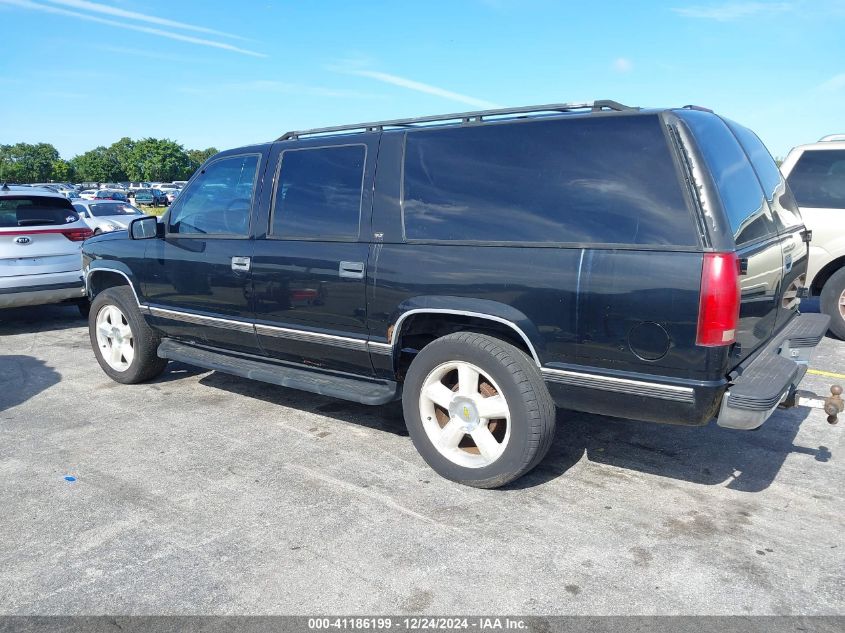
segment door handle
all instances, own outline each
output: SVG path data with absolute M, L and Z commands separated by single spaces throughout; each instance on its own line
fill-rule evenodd
M 339 264 L 339 275 L 341 278 L 360 279 L 364 279 L 364 262 L 359 262 L 341 261 Z
M 231 270 L 238 272 L 247 272 L 250 270 L 251 262 L 251 257 L 235 256 L 231 257 Z

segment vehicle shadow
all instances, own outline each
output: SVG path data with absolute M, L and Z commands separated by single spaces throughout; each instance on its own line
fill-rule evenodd
M 40 332 L 45 332 L 86 326 L 88 321 L 82 318 L 76 306 L 72 305 L 44 305 L 15 308 L 0 309 L 0 336 Z
M 544 484 L 563 475 L 583 458 L 598 463 L 703 485 L 725 485 L 730 489 L 747 492 L 760 492 L 771 485 L 788 455 L 795 452 L 808 455 L 824 463 L 833 456 L 827 446 L 809 447 L 795 445 L 795 438 L 801 424 L 809 414 L 808 408 L 777 410 L 761 428 L 755 431 L 739 431 L 721 428 L 714 423 L 700 427 L 692 427 L 646 423 L 562 410 L 558 412 L 556 436 L 549 453 L 537 468 L 508 486 L 514 489 L 528 488 Z M 201 384 L 267 402 L 402 436 L 408 436 L 399 402 L 372 407 L 213 372 L 199 380 Z
M 41 360 L 28 355 L 0 355 L 0 412 L 23 403 L 39 393 L 56 384 L 61 380 L 61 374 Z

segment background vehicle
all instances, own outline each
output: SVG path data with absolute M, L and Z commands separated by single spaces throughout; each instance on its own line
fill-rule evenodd
M 81 219 L 93 230 L 95 235 L 105 232 L 109 232 L 117 230 L 125 230 L 131 220 L 144 215 L 142 211 L 126 202 L 107 200 L 94 200 L 86 201 L 80 200 L 73 203 L 74 208 L 78 213 Z
M 79 194 L 79 198 L 87 200 L 94 199 L 97 194 L 99 190 L 95 189 L 84 189 Z
M 157 207 L 160 206 L 167 206 L 168 202 L 167 197 L 161 190 L 153 188 L 136 190 L 134 200 L 136 205 L 144 205 Z
M 822 314 L 798 314 L 797 288 L 807 268 L 807 234 L 774 160 L 752 131 L 699 108 L 643 110 L 605 101 L 497 110 L 289 132 L 275 142 L 224 151 L 206 162 L 161 220 L 151 217 L 134 220 L 127 234 L 101 236 L 86 243 L 84 257 L 92 308 L 88 331 L 99 365 L 117 382 L 136 383 L 161 373 L 167 359 L 369 404 L 382 404 L 401 397 L 407 429 L 422 457 L 443 477 L 478 487 L 501 487 L 537 465 L 552 443 L 556 406 L 599 414 L 686 425 L 718 424 L 731 429 L 756 429 L 794 392 L 830 319 Z
M 95 200 L 114 200 L 126 202 L 128 201 L 128 197 L 123 191 L 111 189 L 101 189 L 95 193 L 92 199 Z
M 50 190 L 27 187 L 3 186 L 0 190 L 0 308 L 5 308 L 63 302 L 77 303 L 83 316 L 87 314 L 88 304 L 81 269 L 81 242 L 92 235 L 91 229 L 81 220 L 69 201 L 63 196 Z
M 180 193 L 180 189 L 176 187 L 168 186 L 164 186 L 159 189 L 165 196 L 168 204 L 172 204 Z
M 830 331 L 841 339 L 845 339 L 845 133 L 823 137 L 819 142 L 800 146 L 793 149 L 780 167 L 795 196 L 807 228 L 813 232 L 807 278 L 811 295 L 820 297 L 822 311 L 831 316 Z

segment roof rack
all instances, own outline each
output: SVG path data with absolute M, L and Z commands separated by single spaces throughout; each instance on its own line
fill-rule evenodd
M 845 134 L 833 134 L 822 137 L 819 141 L 820 142 L 841 141 L 845 141 Z
M 567 112 L 588 109 L 596 113 L 604 110 L 617 111 L 635 111 L 640 108 L 626 106 L 613 100 L 598 100 L 593 102 L 577 103 L 551 104 L 475 111 L 364 123 L 318 128 L 296 131 L 290 131 L 279 137 L 277 141 L 296 139 L 306 136 L 318 135 L 339 132 L 363 132 L 382 131 L 386 128 L 393 128 L 412 127 L 422 124 L 454 121 L 463 124 L 480 122 L 486 117 L 551 112 Z

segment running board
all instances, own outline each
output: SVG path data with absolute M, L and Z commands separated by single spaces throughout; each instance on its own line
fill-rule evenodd
M 400 395 L 399 385 L 395 381 L 358 379 L 246 359 L 188 345 L 165 338 L 158 347 L 159 357 L 268 383 L 369 405 L 380 405 L 398 399 Z

